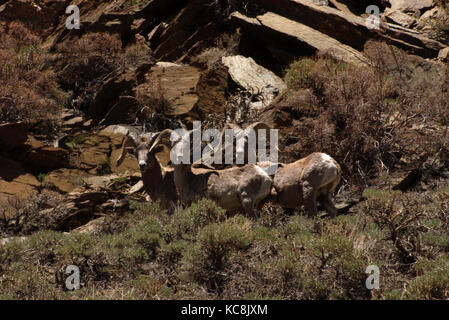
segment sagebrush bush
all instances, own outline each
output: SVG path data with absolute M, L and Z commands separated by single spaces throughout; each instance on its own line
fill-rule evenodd
M 169 241 L 183 239 L 188 239 L 192 240 L 192 237 L 196 237 L 202 228 L 211 223 L 223 222 L 226 216 L 226 211 L 222 208 L 218 206 L 212 201 L 208 199 L 201 199 L 200 201 L 193 203 L 190 207 L 183 210 L 177 210 L 174 214 L 172 221 L 165 228 L 165 238 Z
M 305 58 L 293 63 L 287 70 L 285 78 L 291 92 L 287 97 L 292 105 L 292 114 L 301 121 L 296 122 L 285 139 L 294 139 L 298 142 L 286 148 L 292 159 L 309 154 L 315 151 L 330 153 L 341 165 L 345 176 L 351 179 L 353 184 L 366 186 L 369 180 L 377 176 L 380 172 L 389 170 L 399 163 L 401 158 L 421 155 L 419 166 L 438 152 L 445 153 L 449 149 L 445 143 L 445 128 L 447 121 L 443 115 L 449 113 L 449 104 L 444 94 L 442 77 L 437 67 L 418 58 L 409 56 L 402 51 L 385 44 L 369 42 L 366 46 L 364 53 L 372 62 L 372 66 L 360 67 L 333 60 L 325 55 L 314 58 Z M 438 127 L 438 130 L 423 130 L 418 133 L 410 129 L 418 123 L 428 128 Z M 421 122 L 417 115 L 422 115 L 425 120 Z M 422 142 L 417 144 L 416 139 Z
M 215 46 L 207 48 L 194 57 L 190 59 L 191 64 L 197 64 L 202 67 L 207 69 L 212 70 L 216 68 L 222 64 L 222 57 L 233 55 L 237 54 L 240 41 L 240 33 L 237 32 L 233 34 L 228 34 L 226 33 L 219 37 L 215 42 Z
M 34 126 L 46 128 L 51 134 L 55 132 L 57 124 L 57 114 L 67 102 L 69 96 L 60 89 L 55 72 L 48 66 L 49 54 L 41 48 L 41 38 L 34 34 L 20 23 L 12 21 L 8 26 L 0 25 L 0 58 L 2 62 L 0 68 L 0 122 L 11 121 L 23 121 L 32 127 Z
M 436 260 L 432 261 L 426 260 L 428 259 L 419 260 L 414 267 L 418 274 L 418 277 L 411 282 L 408 287 L 406 297 L 409 299 L 438 299 L 445 300 L 449 298 L 449 260 L 447 256 L 443 256 Z
M 372 189 L 364 193 L 368 200 L 360 206 L 357 214 L 342 215 L 330 221 L 319 217 L 311 219 L 299 215 L 285 216 L 273 224 L 266 218 L 254 221 L 238 214 L 230 218 L 210 200 L 203 200 L 191 207 L 177 210 L 170 215 L 160 209 L 157 203 L 132 203 L 133 210 L 123 215 L 110 216 L 108 224 L 113 226 L 95 234 L 65 233 L 53 231 L 39 231 L 25 239 L 11 240 L 0 247 L 0 297 L 7 299 L 96 299 L 101 298 L 124 299 L 255 299 L 444 299 L 448 299 L 448 263 L 447 259 L 448 215 L 447 195 L 444 186 L 441 191 L 432 195 L 408 194 Z M 380 289 L 372 293 L 365 288 L 366 266 L 376 264 L 381 270 Z M 80 268 L 81 290 L 68 292 L 65 287 L 66 267 L 73 264 Z M 273 214 L 286 215 L 274 209 Z
M 139 86 L 135 88 L 135 92 L 136 98 L 142 107 L 141 108 L 136 115 L 139 119 L 147 121 L 151 119 L 153 113 L 164 115 L 162 116 L 169 115 L 173 110 L 172 103 L 167 100 L 164 88 L 161 86 L 161 82 L 157 81 L 153 86 L 149 87 L 146 85 Z
M 315 84 L 314 78 L 313 78 L 311 73 L 312 69 L 316 62 L 310 58 L 304 58 L 299 60 L 292 63 L 289 67 L 285 75 L 285 80 L 287 85 L 289 89 L 296 90 L 303 88 L 313 87 Z
M 90 105 L 99 86 L 106 80 L 114 74 L 125 71 L 129 69 L 134 69 L 143 63 L 152 61 L 151 51 L 147 46 L 142 43 L 137 42 L 124 48 L 122 42 L 118 34 L 111 34 L 104 32 L 99 32 L 95 33 L 88 33 L 78 38 L 68 40 L 58 45 L 56 49 L 58 56 L 58 74 L 62 84 L 65 89 L 72 91 L 73 98 L 77 101 L 75 107 L 79 109 L 87 109 Z
M 235 251 L 247 249 L 250 245 L 254 236 L 251 230 L 251 222 L 242 216 L 235 216 L 227 221 L 220 223 L 215 223 L 205 226 L 199 234 L 197 244 L 186 257 L 183 268 L 187 269 L 188 277 L 199 283 L 205 285 L 207 289 L 220 295 L 225 285 L 226 280 L 221 273 L 227 268 L 230 255 Z

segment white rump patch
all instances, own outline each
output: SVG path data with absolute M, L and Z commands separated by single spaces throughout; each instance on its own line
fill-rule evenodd
M 333 160 L 329 155 L 322 153 L 321 154 L 322 160 L 328 162 L 326 161 L 334 162 L 331 160 Z
M 271 180 L 271 178 L 267 172 L 268 168 L 263 168 L 263 169 L 257 165 L 255 165 L 255 166 L 259 173 L 265 176 L 270 180 Z

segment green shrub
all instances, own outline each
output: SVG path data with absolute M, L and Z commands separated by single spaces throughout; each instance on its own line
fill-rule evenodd
M 46 177 L 45 173 L 39 173 L 37 177 L 38 181 L 42 183 L 44 183 Z
M 246 250 L 250 245 L 253 239 L 254 235 L 251 229 L 251 222 L 243 216 L 236 216 L 224 222 L 220 223 L 214 223 L 206 226 L 199 232 L 197 244 L 185 253 L 182 265 L 186 273 L 185 278 L 194 280 L 199 284 L 204 284 L 212 292 L 221 293 L 224 287 L 226 281 L 222 271 L 229 267 L 227 263 L 230 256 L 236 251 Z
M 315 60 L 308 58 L 303 58 L 299 60 L 292 63 L 287 70 L 284 78 L 287 85 L 289 89 L 296 90 L 303 88 L 311 88 L 315 85 L 315 81 L 312 75 L 312 70 L 315 64 Z
M 214 201 L 207 199 L 202 199 L 199 201 L 192 204 L 189 208 L 176 210 L 171 220 L 165 229 L 165 239 L 169 242 L 175 239 L 186 239 L 193 240 L 196 236 L 201 228 L 211 223 L 219 222 L 224 220 L 226 216 L 226 211 L 217 205 Z
M 207 226 L 202 229 L 199 235 L 199 241 L 202 250 L 206 255 L 214 260 L 213 264 L 218 267 L 222 265 L 223 259 L 229 251 L 236 249 L 241 250 L 248 248 L 253 238 L 253 233 L 250 228 L 250 221 L 241 216 L 236 216 L 225 222 L 220 224 L 216 223 Z
M 446 256 L 433 261 L 425 259 L 418 261 L 413 268 L 418 272 L 419 276 L 410 283 L 407 288 L 407 298 L 412 299 L 449 299 L 449 260 Z
M 153 259 L 156 254 L 161 241 L 159 233 L 162 227 L 158 219 L 150 215 L 134 227 L 119 234 L 109 235 L 102 239 L 102 251 L 104 255 L 119 264 L 139 263 Z

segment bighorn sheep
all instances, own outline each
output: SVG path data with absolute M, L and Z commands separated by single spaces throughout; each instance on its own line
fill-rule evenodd
M 222 169 L 226 167 L 226 164 L 231 164 L 222 160 L 227 151 L 232 153 L 232 159 L 225 159 L 228 160 L 232 160 L 232 164 L 243 164 L 251 163 L 256 164 L 257 161 L 264 161 L 268 159 L 258 159 L 257 148 L 248 148 L 249 141 L 254 147 L 257 143 L 260 146 L 259 142 L 266 146 L 267 146 L 266 141 L 271 142 L 270 127 L 266 124 L 262 122 L 256 122 L 243 129 L 238 125 L 233 123 L 227 123 L 223 128 L 217 140 L 219 140 L 209 144 L 210 150 L 213 150 L 213 156 L 207 156 L 203 159 L 205 163 L 209 163 L 212 159 L 216 159 L 216 153 L 221 157 L 221 164 L 214 163 L 214 169 Z M 259 134 L 265 130 L 265 136 L 263 140 Z M 235 149 L 235 153 L 230 152 Z M 222 152 L 226 149 L 225 153 Z
M 174 165 L 174 179 L 177 191 L 182 202 L 186 204 L 199 200 L 202 196 L 216 201 L 218 205 L 229 211 L 241 208 L 248 214 L 255 215 L 255 210 L 261 201 L 269 195 L 271 191 L 272 179 L 261 168 L 254 164 L 220 170 L 215 170 L 200 168 L 193 168 L 191 163 L 186 164 L 182 163 L 185 150 L 189 150 L 193 130 L 183 135 L 179 135 L 177 140 L 172 142 L 171 158 Z
M 317 207 L 316 203 L 317 199 L 329 213 L 332 217 L 336 216 L 337 211 L 331 199 L 331 196 L 335 190 L 341 178 L 341 169 L 338 163 L 328 155 L 324 153 L 313 153 L 308 156 L 292 163 L 287 164 L 270 162 L 257 162 L 257 165 L 262 168 L 271 175 L 274 175 L 273 182 L 273 186 L 270 199 L 286 208 L 294 208 L 304 205 L 309 217 L 317 215 Z M 249 157 L 250 152 L 254 153 L 256 150 L 249 150 L 247 137 L 250 130 L 263 129 L 268 131 L 270 127 L 262 122 L 258 122 L 243 129 L 236 125 L 229 125 L 237 135 L 245 135 L 244 144 L 237 148 L 237 153 L 243 153 Z
M 171 130 L 165 130 L 161 132 L 152 134 L 147 137 L 142 136 L 140 137 L 129 131 L 124 139 L 122 147 L 122 152 L 116 162 L 117 166 L 121 164 L 125 158 L 126 152 L 133 151 L 138 161 L 139 167 L 141 171 L 143 184 L 146 191 L 153 201 L 159 200 L 162 207 L 171 211 L 174 207 L 177 200 L 176 189 L 174 182 L 174 173 L 173 168 L 163 166 L 156 157 L 156 154 L 163 151 L 167 152 L 166 147 L 169 142 Z
M 315 152 L 306 157 L 291 163 L 285 164 L 279 163 L 273 179 L 273 188 L 271 194 L 272 199 L 277 203 L 286 208 L 295 208 L 304 205 L 307 213 L 310 218 L 317 214 L 317 208 L 316 201 L 318 200 L 329 213 L 332 218 L 336 216 L 337 210 L 334 205 L 331 198 L 341 178 L 341 169 L 339 165 L 333 158 L 326 154 Z M 265 169 L 274 163 L 266 162 L 257 164 Z

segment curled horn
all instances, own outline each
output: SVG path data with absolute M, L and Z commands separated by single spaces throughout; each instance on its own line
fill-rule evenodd
M 125 157 L 127 152 L 134 149 L 137 145 L 138 143 L 138 139 L 137 135 L 133 132 L 128 131 L 128 132 L 125 136 L 122 141 L 122 151 L 120 155 L 117 159 L 116 162 L 116 166 L 119 166 L 123 161 Z
M 150 148 L 150 150 L 152 149 L 156 146 L 160 144 L 161 144 L 169 148 L 171 148 L 171 144 L 170 137 L 173 131 L 170 129 L 167 129 L 155 134 L 150 140 L 148 144 Z
M 165 129 L 151 137 L 150 141 L 148 143 L 149 148 L 150 152 L 158 153 L 157 157 L 159 164 L 163 167 L 167 169 L 169 166 L 170 161 L 170 157 L 171 143 L 170 138 L 173 131 L 170 129 Z M 159 149 L 162 145 L 162 150 Z

